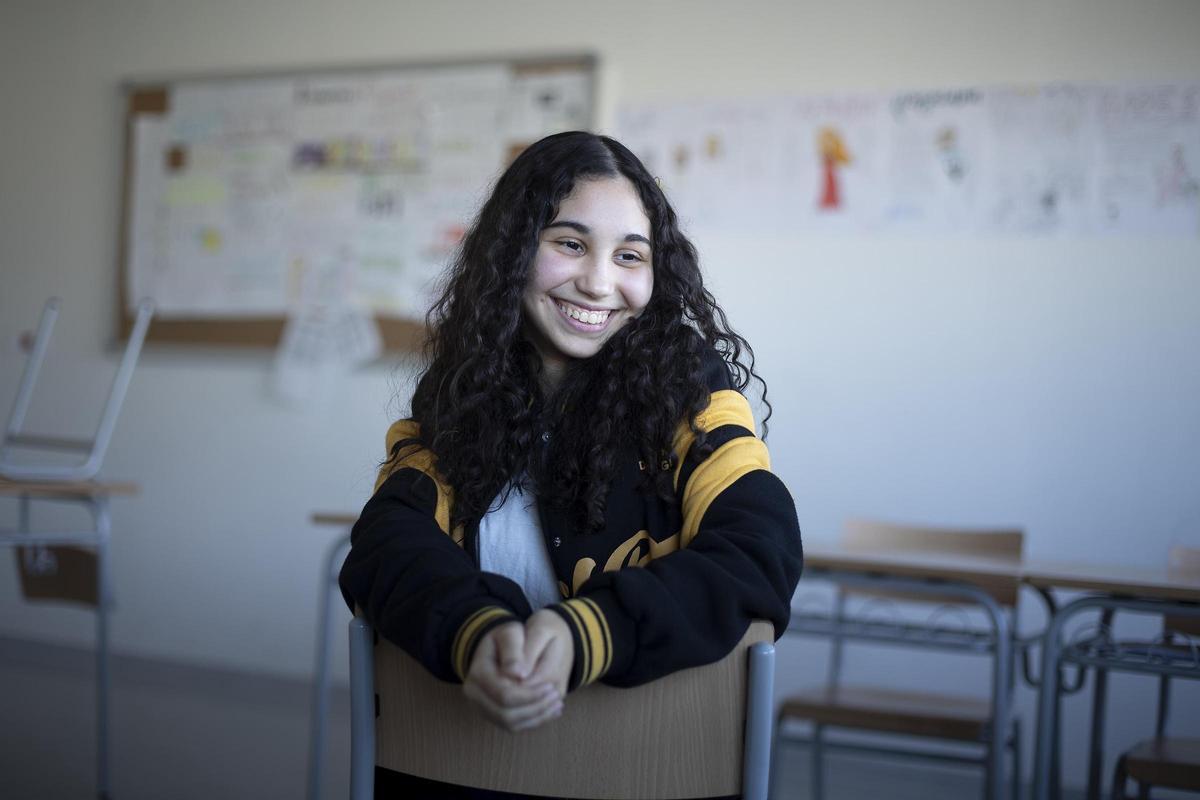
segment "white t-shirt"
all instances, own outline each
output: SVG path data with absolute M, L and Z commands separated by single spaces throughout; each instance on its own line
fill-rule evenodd
M 497 507 L 499 494 L 481 520 L 479 525 L 480 565 L 484 571 L 501 574 L 515 581 L 523 590 L 534 611 L 562 600 L 557 579 L 541 529 L 535 497 L 531 491 L 522 489 L 519 483 L 514 485 L 503 505 Z

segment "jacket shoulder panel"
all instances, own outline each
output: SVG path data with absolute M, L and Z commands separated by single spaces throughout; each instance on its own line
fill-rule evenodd
M 392 475 L 403 469 L 414 469 L 431 479 L 435 486 L 437 496 L 434 516 L 439 527 L 445 534 L 450 535 L 450 511 L 453 500 L 453 490 L 436 469 L 436 456 L 421 444 L 411 444 L 397 452 L 395 448 L 406 440 L 418 440 L 420 432 L 419 425 L 412 419 L 402 419 L 392 424 L 387 431 L 386 440 L 387 460 L 380 469 L 375 486 L 376 493 Z M 461 531 L 456 531 L 455 541 L 461 543 Z

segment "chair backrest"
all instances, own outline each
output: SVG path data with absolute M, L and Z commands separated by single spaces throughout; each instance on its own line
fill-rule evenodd
M 1169 551 L 1168 564 L 1168 574 L 1173 577 L 1200 579 L 1200 548 L 1192 548 L 1181 546 L 1175 546 Z M 1179 633 L 1194 637 L 1200 636 L 1200 617 L 1192 616 L 1175 616 L 1167 615 L 1164 619 L 1164 628 L 1168 631 Z
M 405 653 L 381 638 L 375 648 L 375 685 L 378 696 L 376 762 L 382 767 L 436 780 L 493 790 L 539 795 L 602 798 L 683 798 L 741 794 L 749 683 L 748 650 L 774 638 L 771 624 L 755 621 L 734 651 L 717 663 L 676 673 L 637 688 L 621 689 L 595 684 L 573 694 L 567 701 L 562 717 L 537 729 L 514 734 L 490 724 L 466 701 L 459 686 L 438 681 Z M 767 720 L 771 719 L 769 687 L 758 693 Z
M 904 553 L 933 558 L 959 557 L 973 559 L 1020 562 L 1023 551 L 1024 532 L 1017 529 L 968 529 L 902 525 L 863 519 L 850 519 L 843 526 L 842 543 L 847 550 L 862 552 Z M 1011 607 L 1016 604 L 1020 588 L 1019 581 L 1015 575 L 980 584 L 1001 606 Z M 929 597 L 907 592 L 887 593 L 886 597 L 929 602 Z
M 94 436 L 89 440 L 77 440 L 54 436 L 29 435 L 21 431 L 61 302 L 51 297 L 45 305 L 0 445 L 0 477 L 16 480 L 78 481 L 94 478 L 101 466 L 114 429 L 153 314 L 153 303 L 145 299 L 138 304 L 136 318 L 112 384 Z M 83 456 L 83 460 L 70 463 L 21 463 L 10 455 L 17 448 L 77 453 Z

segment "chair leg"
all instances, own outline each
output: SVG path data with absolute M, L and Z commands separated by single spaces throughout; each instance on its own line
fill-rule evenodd
M 1103 767 L 1105 722 L 1106 716 L 1107 670 L 1096 668 L 1094 683 L 1094 694 L 1092 706 L 1092 718 L 1089 744 L 1088 775 L 1085 793 L 1086 800 L 1099 800 L 1102 791 L 1101 780 Z M 1108 624 L 1111 620 L 1110 614 L 1102 624 Z
M 823 766 L 823 759 L 824 751 L 822 739 L 824 725 L 814 724 L 811 747 L 811 761 L 810 774 L 811 782 L 811 800 L 823 800 L 824 795 Z
M 1019 719 L 1014 719 L 1012 724 L 1013 730 L 1012 737 L 1010 741 L 1012 750 L 1011 793 L 1012 800 L 1020 800 L 1021 796 L 1022 768 L 1022 748 L 1021 725 Z
M 1117 761 L 1114 770 L 1111 794 L 1111 800 L 1126 800 L 1125 787 L 1127 774 L 1126 773 L 1126 761 L 1124 756 L 1120 756 Z
M 774 798 L 777 793 L 777 767 L 779 759 L 778 747 L 779 747 L 780 730 L 783 722 L 783 715 L 776 716 L 771 738 L 771 757 L 768 778 L 768 798 Z
M 351 718 L 351 800 L 371 800 L 374 796 L 375 741 L 375 700 L 373 674 L 373 632 L 369 625 L 360 618 L 353 618 L 350 623 Z

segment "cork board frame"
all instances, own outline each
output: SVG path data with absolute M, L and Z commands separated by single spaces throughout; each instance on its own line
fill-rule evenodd
M 589 79 L 588 128 L 595 125 L 597 88 L 597 59 L 592 53 L 521 58 L 487 58 L 447 61 L 420 61 L 380 64 L 360 64 L 329 68 L 304 68 L 237 74 L 191 75 L 159 80 L 132 81 L 125 84 L 123 118 L 124 124 L 117 262 L 116 301 L 119 339 L 127 338 L 133 326 L 134 316 L 126 301 L 129 251 L 128 230 L 132 205 L 135 120 L 144 115 L 164 115 L 169 112 L 173 88 L 179 83 L 191 80 L 245 80 L 267 77 L 316 77 L 353 72 L 424 70 L 475 65 L 506 65 L 517 75 L 567 71 L 580 73 Z M 239 348 L 275 348 L 281 340 L 285 322 L 284 316 L 259 317 L 153 319 L 147 334 L 147 342 Z M 425 329 L 424 320 L 378 316 L 377 321 L 386 353 L 415 352 L 423 342 Z M 521 148 L 516 148 L 507 154 L 510 160 Z

